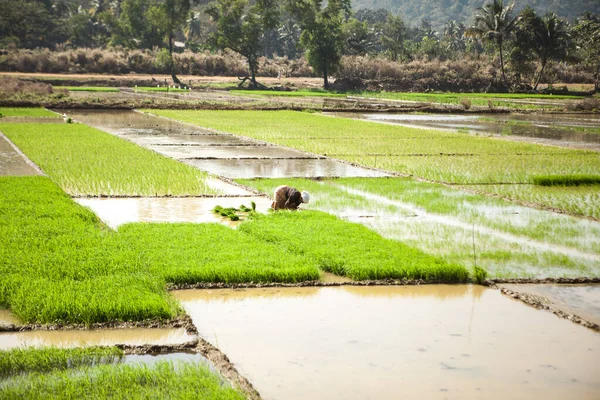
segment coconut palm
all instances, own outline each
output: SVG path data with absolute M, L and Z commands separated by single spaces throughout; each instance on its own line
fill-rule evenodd
M 512 34 L 518 21 L 519 17 L 512 17 L 514 3 L 505 6 L 503 0 L 495 0 L 478 9 L 479 13 L 475 17 L 475 21 L 472 27 L 467 30 L 467 35 L 479 38 L 493 43 L 497 46 L 500 58 L 502 80 L 506 85 L 506 79 L 504 67 L 503 50 L 503 44 Z
M 561 19 L 554 13 L 550 13 L 545 17 L 539 19 L 534 31 L 534 45 L 533 50 L 539 58 L 541 67 L 534 86 L 534 90 L 536 90 L 543 75 L 544 70 L 548 62 L 552 60 L 556 61 L 560 61 L 565 59 L 568 53 L 569 44 L 570 40 L 570 36 L 567 23 Z

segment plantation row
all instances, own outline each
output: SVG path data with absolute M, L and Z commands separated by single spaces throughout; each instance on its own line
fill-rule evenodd
M 15 314 L 26 322 L 49 323 L 53 322 L 86 323 L 120 320 L 169 319 L 181 311 L 165 290 L 165 285 L 202 282 L 295 282 L 319 279 L 319 268 L 357 279 L 408 278 L 462 283 L 469 278 L 465 267 L 447 264 L 398 242 L 386 240 L 362 226 L 342 221 L 320 212 L 290 213 L 285 212 L 259 218 L 243 223 L 237 231 L 218 224 L 127 224 L 116 232 L 106 229 L 92 212 L 78 205 L 46 177 L 2 177 L 0 183 L 0 304 L 10 307 Z M 295 235 L 287 241 L 275 241 L 274 237 L 288 237 L 290 223 L 300 232 L 317 232 L 310 235 Z M 328 236 L 328 246 L 314 246 Z
M 596 218 L 600 217 L 600 200 L 595 186 L 575 187 L 551 187 L 535 185 L 538 176 L 569 175 L 592 177 L 600 175 L 600 153 L 588 151 L 574 150 L 487 137 L 475 137 L 469 134 L 453 133 L 396 126 L 290 111 L 188 111 L 148 110 L 154 114 L 209 128 L 253 138 L 318 154 L 322 154 L 359 164 L 445 183 L 474 186 L 484 193 L 502 193 L 504 197 L 517 198 L 521 201 L 564 210 L 569 213 Z M 582 195 L 587 199 L 583 208 L 580 199 Z
M 116 348 L 103 348 L 92 347 L 80 349 L 59 349 L 55 348 L 29 349 L 17 349 L 6 351 L 0 351 L 0 396 L 4 399 L 63 399 L 86 398 L 142 399 L 153 398 L 206 398 L 224 400 L 240 400 L 245 398 L 238 390 L 234 389 L 206 365 L 200 363 L 159 361 L 151 366 L 140 364 L 123 364 L 124 353 Z

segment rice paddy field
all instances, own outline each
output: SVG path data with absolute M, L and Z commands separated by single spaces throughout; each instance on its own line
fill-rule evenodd
M 20 107 L 0 107 L 0 115 L 3 117 L 50 117 L 59 118 L 59 115 L 44 108 Z
M 530 109 L 558 108 L 553 102 L 564 100 L 582 100 L 583 96 L 565 95 L 557 95 L 501 93 L 411 93 L 358 91 L 342 92 L 328 91 L 316 89 L 308 90 L 303 88 L 302 90 L 290 91 L 231 90 L 230 92 L 240 95 L 247 96 L 292 97 L 296 98 L 305 97 L 371 99 L 379 99 L 412 102 L 458 105 L 465 101 L 469 101 L 472 106 L 499 107 Z M 523 102 L 540 101 L 539 103 L 529 104 Z M 543 104 L 544 100 L 550 104 Z
M 186 362 L 159 361 L 150 366 L 138 363 L 122 364 L 123 352 L 115 348 L 57 349 L 52 347 L 43 349 L 19 349 L 0 352 L 0 396 L 4 399 L 37 399 L 110 398 L 204 398 L 230 400 L 246 398 L 242 394 L 206 365 L 200 363 Z
M 549 188 L 533 184 L 538 175 L 600 175 L 600 153 L 591 151 L 575 150 L 466 134 L 385 125 L 362 121 L 339 119 L 316 114 L 288 111 L 183 111 L 153 110 L 152 113 L 224 132 L 232 133 L 372 167 L 446 184 L 468 186 L 487 194 L 501 194 L 510 200 L 513 192 L 519 192 L 518 201 L 561 210 L 575 215 L 597 218 L 600 205 L 597 201 L 597 187 L 593 185 L 576 188 L 576 196 L 583 194 L 589 203 L 583 208 L 578 205 L 580 199 L 572 195 L 572 187 Z M 485 188 L 501 184 L 502 190 Z M 522 190 L 521 186 L 527 186 L 527 190 Z
M 430 129 L 419 129 L 291 111 L 217 111 L 145 110 L 153 114 L 202 127 L 201 131 L 169 121 L 169 130 L 152 130 L 152 117 L 119 136 L 120 122 L 103 113 L 112 126 L 105 132 L 100 119 L 95 129 L 82 123 L 3 122 L 0 118 L 0 131 L 46 176 L 0 176 L 0 311 L 8 310 L 29 329 L 49 328 L 92 329 L 95 324 L 140 324 L 175 326 L 187 317 L 200 327 L 202 341 L 211 336 L 213 356 L 225 334 L 203 325 L 202 313 L 189 308 L 199 291 L 224 319 L 237 322 L 240 312 L 224 312 L 212 290 L 235 287 L 222 293 L 225 303 L 237 304 L 240 299 L 269 297 L 276 310 L 293 303 L 306 310 L 307 305 L 339 314 L 338 303 L 317 306 L 313 299 L 327 293 L 348 300 L 350 294 L 365 289 L 364 298 L 379 304 L 378 296 L 394 300 L 406 287 L 398 285 L 396 294 L 375 293 L 371 285 L 398 283 L 449 283 L 454 285 L 424 285 L 445 304 L 454 296 L 472 302 L 469 322 L 456 331 L 442 333 L 450 343 L 463 335 L 470 349 L 474 306 L 483 307 L 479 315 L 495 315 L 480 302 L 482 285 L 486 279 L 543 278 L 600 278 L 600 153 Z M 127 346 L 112 347 L 54 348 L 20 348 L 0 352 L 0 398 L 70 398 L 95 396 L 99 398 L 192 398 L 230 399 L 255 398 L 222 376 L 209 363 L 169 359 L 137 364 L 126 363 Z M 226 158 L 275 165 L 284 159 L 284 148 L 294 148 L 308 153 L 393 173 L 387 177 L 337 177 L 313 179 L 290 177 L 279 179 L 236 179 L 248 195 L 270 194 L 283 183 L 311 193 L 311 201 L 296 212 L 243 209 L 243 218 L 229 225 L 211 222 L 131 222 L 116 226 L 106 224 L 92 210 L 77 203 L 72 197 L 192 197 L 222 197 L 224 193 L 208 182 L 215 177 L 186 163 L 186 157 L 214 159 L 218 147 Z M 381 309 L 405 318 L 398 323 L 424 338 L 423 325 L 413 326 L 416 311 L 407 306 L 403 310 Z M 460 102 L 462 95 L 396 95 L 400 100 Z M 44 109 L 0 108 L 3 116 L 58 116 Z M 232 134 L 267 142 L 274 157 L 259 157 L 264 144 L 248 140 L 241 151 L 231 144 Z M 331 337 L 340 336 L 338 343 L 356 345 L 351 330 L 333 327 Z M 185 157 L 171 158 L 149 149 L 183 147 L 185 142 Z M 315 284 L 343 283 L 335 292 L 295 287 Z M 320 317 L 305 336 L 322 333 L 328 322 Z M 145 345 L 135 350 L 145 353 L 182 351 Z M 294 286 L 284 295 L 280 287 L 253 292 L 244 286 Z M 438 367 L 437 353 L 432 359 L 425 344 L 416 351 Z M 303 359 L 294 355 L 282 362 L 302 368 Z M 436 305 L 429 297 L 423 301 L 424 318 Z M 453 359 L 440 361 L 442 370 L 455 370 Z M 519 96 L 494 96 L 494 101 L 520 101 Z M 227 366 L 215 366 L 224 374 L 234 366 L 223 353 Z M 254 330 L 251 324 L 232 324 L 237 331 Z M 299 338 L 282 335 L 291 350 Z M 355 325 L 355 316 L 361 306 L 346 309 Z M 487 95 L 472 95 L 473 99 L 488 104 Z M 415 294 L 408 291 L 406 304 L 415 304 Z M 501 303 L 505 300 L 496 289 L 489 289 Z M 543 367 L 542 377 L 551 376 L 551 368 Z M 173 290 L 208 286 L 210 290 Z M 261 329 L 274 329 L 280 319 Z M 369 339 L 360 346 L 376 348 Z M 461 290 L 480 294 L 463 297 Z M 197 340 L 194 352 L 206 345 Z M 252 363 L 271 362 L 268 356 Z M 468 365 L 468 353 L 459 357 Z M 0 328 L 7 324 L 0 313 Z M 399 335 L 391 343 L 405 340 Z
M 59 124 L 55 125 L 4 123 L 0 123 L 0 130 L 20 148 L 34 162 L 51 177 L 68 193 L 75 196 L 125 196 L 206 195 L 217 194 L 206 183 L 208 174 L 160 155 L 114 136 L 82 124 Z

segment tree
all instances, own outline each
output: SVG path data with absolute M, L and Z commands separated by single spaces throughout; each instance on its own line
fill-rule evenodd
M 600 91 L 600 15 L 594 15 L 587 13 L 578 19 L 577 23 L 572 30 L 573 39 L 577 47 L 578 58 L 593 71 L 594 79 L 594 89 L 596 92 Z
M 362 22 L 354 18 L 350 18 L 342 27 L 342 32 L 345 42 L 345 54 L 354 55 L 364 55 L 373 52 L 375 45 L 375 34 L 366 21 Z
M 403 20 L 400 16 L 396 16 L 389 14 L 385 23 L 382 28 L 381 38 L 382 48 L 387 54 L 391 61 L 397 61 L 399 56 L 405 52 L 404 43 L 407 30 Z
M 475 21 L 473 26 L 467 30 L 467 34 L 495 44 L 498 49 L 500 60 L 502 80 L 506 86 L 506 79 L 503 55 L 503 45 L 510 37 L 514 30 L 519 17 L 512 17 L 512 12 L 514 7 L 514 3 L 504 6 L 504 0 L 494 0 L 478 9 L 479 13 L 475 17 Z
M 567 24 L 554 13 L 550 13 L 543 18 L 538 18 L 533 31 L 534 35 L 534 43 L 533 50 L 539 58 L 541 67 L 534 85 L 534 91 L 538 87 L 548 61 L 562 61 L 567 57 L 568 53 L 570 38 Z
M 292 14 L 298 18 L 302 31 L 300 42 L 305 49 L 308 61 L 315 71 L 323 76 L 325 89 L 329 88 L 328 76 L 333 73 L 339 68 L 343 47 L 342 25 L 344 16 L 349 14 L 351 9 L 350 0 L 328 0 L 326 5 L 323 5 L 323 0 L 289 0 L 288 5 Z
M 256 75 L 258 67 L 258 60 L 263 53 L 263 39 L 266 30 L 276 28 L 279 14 L 276 0 L 257 0 L 251 5 L 248 0 L 217 0 L 206 11 L 217 25 L 217 29 L 213 37 L 216 45 L 221 48 L 228 48 L 246 57 L 251 75 L 251 82 L 253 87 L 257 88 Z

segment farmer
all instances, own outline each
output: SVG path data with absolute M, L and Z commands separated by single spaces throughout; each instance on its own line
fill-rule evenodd
M 309 203 L 310 196 L 308 192 L 304 191 L 300 192 L 297 189 L 284 185 L 277 187 L 274 193 L 274 200 L 271 206 L 274 210 L 283 209 L 287 209 L 296 210 L 301 203 Z

